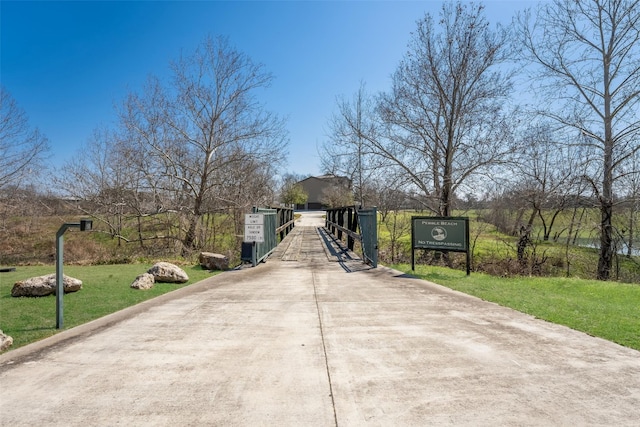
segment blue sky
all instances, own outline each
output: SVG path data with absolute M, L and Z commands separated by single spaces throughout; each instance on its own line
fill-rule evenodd
M 128 92 L 139 90 L 150 73 L 163 78 L 169 75 L 169 62 L 179 57 L 181 51 L 190 52 L 209 34 L 227 36 L 234 46 L 265 66 L 275 77 L 272 87 L 265 91 L 263 99 L 268 109 L 286 117 L 290 139 L 287 172 L 305 175 L 317 175 L 321 173 L 317 151 L 326 138 L 328 120 L 335 108 L 337 95 L 351 96 L 364 81 L 369 92 L 389 90 L 390 77 L 406 50 L 406 46 L 418 20 L 427 12 L 437 17 L 442 1 L 282 1 L 278 2 L 220 1 L 181 2 L 163 1 L 124 1 L 14 2 L 2 0 L 0 4 L 0 81 L 29 116 L 31 125 L 38 128 L 49 138 L 52 149 L 51 165 L 58 166 L 75 155 L 97 127 L 114 125 L 116 117 L 114 106 L 120 104 Z M 517 11 L 532 3 L 516 0 L 484 0 L 489 21 L 508 23 Z

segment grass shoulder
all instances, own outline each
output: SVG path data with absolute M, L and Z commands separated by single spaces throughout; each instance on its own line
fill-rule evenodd
M 64 294 L 64 327 L 68 329 L 85 323 L 210 277 L 217 273 L 204 270 L 198 265 L 181 266 L 191 279 L 185 284 L 158 283 L 150 290 L 138 290 L 129 288 L 136 276 L 145 272 L 151 267 L 152 263 L 144 264 L 100 265 L 92 266 L 65 266 L 63 274 L 82 280 L 83 288 L 77 292 Z M 55 273 L 55 265 L 17 267 L 15 271 L 8 273 L 0 273 L 0 329 L 14 339 L 14 343 L 8 351 L 53 335 L 60 331 L 55 328 L 56 320 L 56 305 L 55 296 L 33 298 L 21 297 L 17 298 L 10 296 L 14 282 L 31 277 Z

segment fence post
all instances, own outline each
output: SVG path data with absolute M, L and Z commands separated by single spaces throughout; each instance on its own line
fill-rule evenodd
M 355 213 L 353 208 L 352 207 L 348 207 L 346 211 L 347 213 L 347 229 L 350 231 L 356 231 L 354 228 L 354 222 L 355 216 L 354 218 Z M 352 235 L 348 235 L 347 240 L 347 246 L 349 250 L 353 250 L 354 246 L 354 241 L 353 237 L 350 236 Z
M 251 257 L 252 267 L 256 267 L 257 265 L 257 244 L 254 240 L 252 243 L 252 253 Z M 258 210 L 256 206 L 252 206 L 252 213 L 256 214 Z

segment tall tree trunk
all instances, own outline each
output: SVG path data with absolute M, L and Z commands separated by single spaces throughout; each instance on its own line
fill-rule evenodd
M 603 97 L 604 105 L 604 152 L 602 193 L 600 199 L 601 221 L 601 227 L 600 249 L 597 274 L 597 279 L 602 280 L 609 280 L 611 271 L 613 258 L 613 230 L 612 226 L 613 196 L 612 190 L 613 184 L 613 151 L 614 143 L 612 133 L 611 96 L 610 90 L 609 65 L 611 58 L 606 55 L 603 59 L 604 85 L 604 93 Z
M 182 256 L 187 257 L 194 248 L 195 250 L 196 242 L 196 235 L 197 225 L 199 220 L 199 216 L 193 215 L 189 220 L 189 226 L 184 239 L 182 243 L 183 248 L 182 249 Z
M 528 262 L 526 255 L 526 248 L 531 244 L 530 235 L 531 228 L 529 227 L 522 226 L 519 231 L 519 237 L 517 245 L 517 259 L 520 266 L 521 272 L 523 275 L 526 271 Z
M 203 200 L 202 196 L 198 195 L 194 201 L 194 210 L 192 214 L 189 219 L 189 226 L 185 236 L 182 242 L 182 256 L 188 256 L 192 250 L 196 249 L 197 243 L 197 228 L 202 216 L 202 212 Z M 201 194 L 203 191 L 201 189 Z
M 603 200 L 600 207 L 601 213 L 601 220 L 600 229 L 601 229 L 599 258 L 598 262 L 597 279 L 602 280 L 608 280 L 610 277 L 611 270 L 613 263 L 613 254 L 612 223 L 611 219 L 612 213 L 612 203 Z
M 631 258 L 633 253 L 634 235 L 634 226 L 635 204 L 635 199 L 632 203 L 630 211 L 629 224 L 629 234 L 627 250 L 627 258 Z

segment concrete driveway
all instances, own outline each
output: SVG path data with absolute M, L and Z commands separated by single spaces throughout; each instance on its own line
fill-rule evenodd
M 640 352 L 516 312 L 386 268 L 370 269 L 343 256 L 316 227 L 323 222 L 319 213 L 304 216 L 269 261 L 256 267 L 227 272 L 145 303 L 0 356 L 0 426 L 346 426 L 505 425 L 640 426 Z

